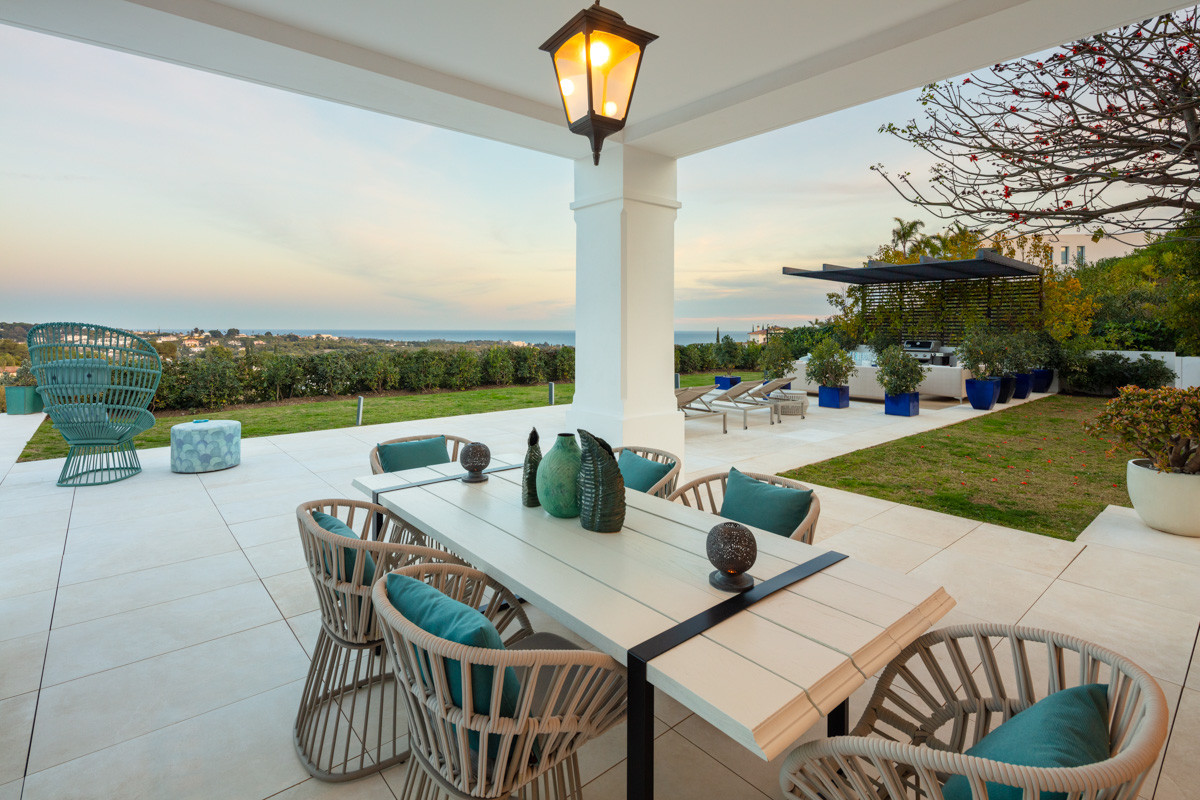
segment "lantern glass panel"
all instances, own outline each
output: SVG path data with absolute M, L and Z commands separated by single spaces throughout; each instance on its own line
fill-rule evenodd
M 593 102 L 592 112 L 609 118 L 623 120 L 627 114 L 631 95 L 637 74 L 641 51 L 635 43 L 613 33 L 598 31 L 591 33 L 590 44 Z
M 573 123 L 587 114 L 588 95 L 585 36 L 581 31 L 566 41 L 554 54 L 554 62 L 559 84 L 560 91 L 569 123 Z

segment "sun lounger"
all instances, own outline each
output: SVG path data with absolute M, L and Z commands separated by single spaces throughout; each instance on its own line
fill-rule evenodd
M 711 411 L 726 410 L 742 411 L 743 417 L 743 430 L 748 429 L 748 415 L 752 412 L 762 410 L 768 410 L 770 424 L 774 425 L 776 412 L 772 405 L 743 404 L 738 400 L 760 384 L 743 381 L 718 395 L 712 398 L 702 397 L 699 401 Z
M 714 416 L 722 417 L 723 433 L 727 433 L 727 412 L 710 408 L 703 400 L 703 396 L 716 388 L 716 384 L 699 387 L 684 387 L 675 390 L 678 410 L 683 412 L 686 420 Z
M 795 402 L 790 398 L 786 397 L 782 394 L 773 394 L 796 378 L 792 376 L 768 381 L 756 386 L 734 401 L 735 403 L 759 406 L 770 406 L 773 410 L 775 418 L 778 422 L 782 423 L 781 405 L 786 402 Z M 806 396 L 803 404 L 807 406 Z

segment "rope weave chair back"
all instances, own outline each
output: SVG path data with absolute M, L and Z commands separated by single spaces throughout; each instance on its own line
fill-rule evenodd
M 133 437 L 153 426 L 155 419 L 148 409 L 154 398 L 162 373 L 161 360 L 152 346 L 143 339 L 125 331 L 98 325 L 78 323 L 45 323 L 32 327 L 27 335 L 32 370 L 47 413 L 71 447 L 58 482 L 60 486 L 99 485 L 131 477 L 141 470 L 132 442 Z
M 378 444 L 382 445 L 423 440 L 444 436 L 447 444 L 449 459 L 453 462 L 457 462 L 461 447 L 469 444 L 472 440 L 449 434 L 423 434 L 387 440 Z M 378 446 L 371 448 L 369 457 L 372 474 L 380 474 L 384 472 L 378 455 Z
M 986 623 L 948 627 L 927 633 L 905 648 L 883 671 L 866 710 L 850 736 L 819 740 L 801 746 L 786 759 L 780 781 L 786 798 L 852 798 L 856 800 L 923 798 L 942 800 L 941 786 L 953 774 L 967 777 L 974 800 L 988 800 L 988 782 L 1024 788 L 1026 797 L 1037 798 L 1041 791 L 1065 792 L 1070 799 L 1134 800 L 1165 741 L 1167 732 L 1167 707 L 1161 688 L 1145 670 L 1114 652 L 1069 635 L 1015 626 Z M 1110 759 L 1073 768 L 1041 768 L 1015 765 L 962 754 L 1003 722 L 1047 696 L 1067 688 L 1094 683 L 1108 684 Z
M 645 447 L 633 446 L 613 447 L 614 456 L 619 458 L 621 451 L 628 450 L 637 455 L 657 463 L 669 464 L 673 465 L 670 471 L 646 492 L 651 495 L 666 498 L 674 491 L 681 471 L 681 461 L 678 456 L 666 451 Z
M 383 507 L 362 501 L 330 499 L 304 503 L 296 509 L 302 547 L 317 594 L 322 622 L 294 726 L 294 744 L 301 761 L 309 773 L 324 780 L 350 780 L 402 761 L 408 754 L 405 725 L 376 615 L 370 599 L 369 568 L 376 579 L 392 568 L 427 560 L 463 563 L 447 551 L 424 546 L 427 538 Z M 325 531 L 312 517 L 317 510 L 332 515 L 360 534 L 357 539 Z
M 723 501 L 729 473 L 715 473 L 698 478 L 680 487 L 668 497 L 669 500 L 702 510 L 719 516 Z M 812 544 L 820 511 L 819 495 L 814 491 L 808 512 L 788 538 Z M 778 476 L 761 473 L 743 472 L 748 477 L 773 485 L 796 489 L 810 489 L 800 482 Z
M 384 636 L 410 719 L 410 740 L 413 754 L 440 788 L 455 797 L 503 798 L 516 792 L 539 797 L 538 782 L 560 797 L 565 786 L 578 790 L 578 770 L 574 755 L 583 744 L 610 729 L 625 717 L 625 671 L 614 659 L 602 653 L 583 650 L 497 650 L 460 645 L 430 634 L 411 622 L 389 603 L 385 581 L 378 581 L 372 592 L 377 614 L 383 619 Z M 448 596 L 481 610 L 493 623 L 510 648 L 532 633 L 528 620 L 515 597 L 483 573 L 467 567 L 444 564 L 422 564 L 401 568 L 396 572 L 430 584 Z M 504 676 L 508 667 L 514 671 L 521 687 L 510 715 L 502 712 Z M 485 710 L 479 711 L 474 684 L 489 667 L 492 683 Z M 461 678 L 462 705 L 453 701 L 447 677 L 454 670 Z M 551 776 L 568 764 L 573 775 Z

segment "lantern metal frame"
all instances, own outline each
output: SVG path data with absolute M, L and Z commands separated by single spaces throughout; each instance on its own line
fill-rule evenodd
M 592 145 L 593 163 L 597 165 L 603 140 L 624 128 L 636 87 L 646 46 L 657 39 L 657 35 L 628 25 L 620 14 L 600 6 L 597 0 L 593 5 L 580 11 L 540 46 L 541 50 L 549 53 L 555 70 L 559 95 L 570 131 L 587 137 Z M 629 96 L 625 103 L 625 115 L 621 118 L 609 117 L 595 111 L 591 46 L 591 35 L 598 32 L 618 36 L 637 46 L 639 51 L 637 68 L 630 83 Z M 585 69 L 587 89 L 587 112 L 572 124 L 566 98 L 563 94 L 555 53 L 570 39 L 581 32 L 585 37 Z

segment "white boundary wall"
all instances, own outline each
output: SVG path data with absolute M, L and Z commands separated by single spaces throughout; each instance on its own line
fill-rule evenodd
M 1200 357 L 1179 357 L 1172 351 L 1122 351 L 1100 350 L 1092 353 L 1110 352 L 1119 354 L 1133 361 L 1137 360 L 1144 354 L 1163 362 L 1176 373 L 1175 385 L 1178 388 L 1188 388 L 1200 386 Z

